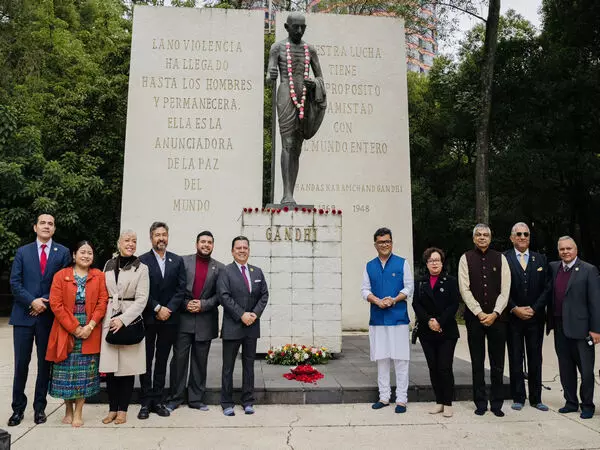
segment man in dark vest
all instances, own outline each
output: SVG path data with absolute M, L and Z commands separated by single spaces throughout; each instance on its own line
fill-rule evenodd
M 519 222 L 512 227 L 510 238 L 514 247 L 504 253 L 509 265 L 512 277 L 508 308 L 510 315 L 508 324 L 507 339 L 509 357 L 511 394 L 513 401 L 512 410 L 522 410 L 526 397 L 523 365 L 525 350 L 527 355 L 529 398 L 530 405 L 541 411 L 548 411 L 548 407 L 541 402 L 542 380 L 542 349 L 545 319 L 545 308 L 547 269 L 547 261 L 545 255 L 529 250 L 530 240 L 530 229 L 524 222 Z
M 579 369 L 581 380 L 580 394 L 581 398 L 581 419 L 593 418 L 595 407 L 593 402 L 594 382 L 595 344 L 600 344 L 600 283 L 598 271 L 596 267 L 583 261 L 577 257 L 577 245 L 571 237 L 564 236 L 558 239 L 558 252 L 561 260 L 550 263 L 551 289 L 547 298 L 548 306 L 547 322 L 549 330 L 554 329 L 555 349 L 558 357 L 560 378 L 566 404 L 558 411 L 563 414 L 578 411 L 579 405 L 577 394 L 577 369 Z
M 473 394 L 476 407 L 475 414 L 482 415 L 487 411 L 487 397 L 484 368 L 486 341 L 487 340 L 491 371 L 491 390 L 490 409 L 498 417 L 503 417 L 503 376 L 508 315 L 506 310 L 511 286 L 511 273 L 505 256 L 489 247 L 491 240 L 491 230 L 487 224 L 477 224 L 473 230 L 473 240 L 476 247 L 462 255 L 459 262 L 459 287 L 461 295 L 467 307 L 464 314 L 468 335 L 468 344 L 472 362 Z

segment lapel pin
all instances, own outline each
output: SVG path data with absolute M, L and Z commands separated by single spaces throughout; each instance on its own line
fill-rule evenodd
M 172 262 L 172 259 L 170 258 L 167 260 L 170 262 Z
M 440 288 L 440 292 L 444 292 L 444 288 Z
M 252 273 L 254 270 L 253 268 L 249 268 L 249 269 Z
M 397 275 L 394 273 L 392 273 L 392 276 L 394 277 Z
M 53 249 L 56 253 L 57 249 L 55 246 Z
M 496 271 L 496 267 L 493 267 L 493 271 Z
M 576 266 L 575 271 L 579 271 L 579 267 L 577 267 Z
M 535 261 L 535 256 L 532 256 L 532 261 L 536 262 Z

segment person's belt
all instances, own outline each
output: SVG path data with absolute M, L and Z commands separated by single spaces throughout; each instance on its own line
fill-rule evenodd
M 120 298 L 121 301 L 135 301 L 135 298 Z

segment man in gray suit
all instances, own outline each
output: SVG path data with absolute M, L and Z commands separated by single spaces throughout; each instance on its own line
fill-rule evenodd
M 268 288 L 262 269 L 247 264 L 249 253 L 249 239 L 243 236 L 238 236 L 232 240 L 232 253 L 234 262 L 226 266 L 218 280 L 218 294 L 224 311 L 221 335 L 223 342 L 223 356 L 221 402 L 224 415 L 229 416 L 234 416 L 233 387 L 233 372 L 240 345 L 242 349 L 242 366 L 243 372 L 241 401 L 245 414 L 254 414 L 254 363 L 256 352 L 257 340 L 260 336 L 260 318 L 268 302 Z
M 598 271 L 596 267 L 577 258 L 577 245 L 571 237 L 564 236 L 558 239 L 558 250 L 561 261 L 550 262 L 551 292 L 548 298 L 547 330 L 554 329 L 555 349 L 558 357 L 560 377 L 566 403 L 558 412 L 563 413 L 577 412 L 579 408 L 577 393 L 577 368 L 581 375 L 581 419 L 588 419 L 593 416 L 595 408 L 593 401 L 594 387 L 594 372 L 595 354 L 594 345 L 600 343 L 600 283 Z
M 214 237 L 210 231 L 202 231 L 197 237 L 195 254 L 188 255 L 183 257 L 186 276 L 186 290 L 180 320 L 180 324 L 171 365 L 171 394 L 166 406 L 171 412 L 184 402 L 187 380 L 187 391 L 188 407 L 207 412 L 208 408 L 204 402 L 204 396 L 206 388 L 207 368 L 208 357 L 212 340 L 218 336 L 218 311 L 217 280 L 220 273 L 224 268 L 223 264 L 211 257 L 214 246 Z M 191 368 L 188 381 L 188 363 L 191 359 Z

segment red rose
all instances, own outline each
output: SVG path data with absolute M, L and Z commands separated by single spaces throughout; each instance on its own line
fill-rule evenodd
M 315 213 L 317 212 L 317 209 L 315 208 L 314 207 L 312 211 L 314 212 L 312 213 Z
M 342 210 L 338 210 L 337 213 L 338 215 L 342 215 Z
M 259 208 L 257 206 L 255 209 L 255 212 L 259 212 Z
M 280 214 L 281 210 L 282 209 L 277 209 L 276 213 L 279 214 Z
M 302 212 L 307 212 L 307 210 L 304 206 L 302 209 Z
M 243 211 L 246 212 L 247 212 L 247 208 L 243 208 Z
M 288 212 L 289 210 L 289 209 L 286 205 L 283 209 L 284 212 Z
M 298 212 L 299 210 L 298 206 L 297 208 L 296 206 L 294 209 L 295 212 Z
M 334 209 L 332 209 L 332 214 L 335 215 L 336 214 L 336 210 Z
M 324 210 L 323 209 L 319 209 L 318 211 L 320 215 L 324 214 Z

